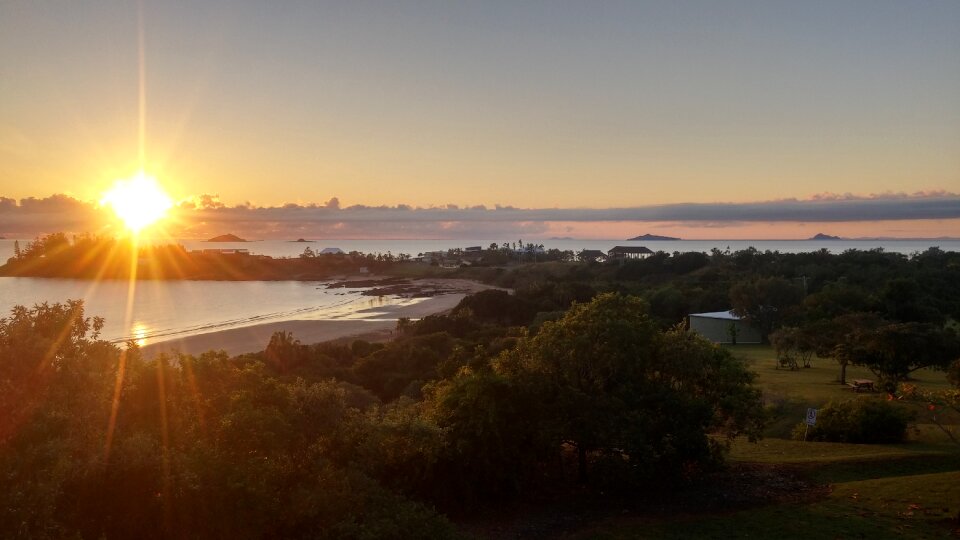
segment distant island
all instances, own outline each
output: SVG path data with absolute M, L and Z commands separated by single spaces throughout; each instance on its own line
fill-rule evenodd
M 299 238 L 296 240 L 291 241 L 289 242 L 302 243 L 312 243 L 316 241 L 311 240 L 307 240 L 303 238 Z
M 224 234 L 206 240 L 206 242 L 248 242 L 248 240 L 243 239 L 235 235 L 231 234 Z
M 648 234 L 643 235 L 639 236 L 628 239 L 627 241 L 676 241 L 681 240 L 680 238 Z
M 844 238 L 837 236 L 830 235 L 822 233 L 818 233 L 808 240 L 844 240 Z

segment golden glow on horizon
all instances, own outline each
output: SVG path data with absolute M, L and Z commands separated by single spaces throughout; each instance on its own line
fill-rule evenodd
M 129 179 L 119 180 L 106 192 L 99 204 L 110 206 L 119 219 L 135 234 L 164 217 L 173 204 L 171 199 L 153 177 L 141 171 Z

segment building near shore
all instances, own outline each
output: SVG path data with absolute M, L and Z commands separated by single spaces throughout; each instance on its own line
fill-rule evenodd
M 606 260 L 606 254 L 600 250 L 584 249 L 577 254 L 578 258 L 581 262 L 601 262 Z
M 690 330 L 695 331 L 714 343 L 733 344 L 761 344 L 762 338 L 759 329 L 741 317 L 737 316 L 731 311 L 716 312 L 698 313 L 688 315 L 689 325 Z
M 608 251 L 607 258 L 611 260 L 636 259 L 643 259 L 653 255 L 653 251 L 643 246 L 616 246 Z

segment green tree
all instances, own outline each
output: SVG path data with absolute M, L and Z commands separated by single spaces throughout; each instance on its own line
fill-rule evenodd
M 887 317 L 892 320 L 903 322 L 927 322 L 937 324 L 942 324 L 944 317 L 925 296 L 919 283 L 913 278 L 895 278 L 887 282 L 881 291 L 880 298 Z
M 495 366 L 498 372 L 517 380 L 518 387 L 537 397 L 540 427 L 552 437 L 557 450 L 565 445 L 576 451 L 579 482 L 587 482 L 590 459 L 601 462 L 619 478 L 677 477 L 686 468 L 704 465 L 719 456 L 719 450 L 706 435 L 714 429 L 731 436 L 741 433 L 757 434 L 761 415 L 759 393 L 750 387 L 751 377 L 743 365 L 721 349 L 683 330 L 660 333 L 639 298 L 603 293 L 587 304 L 575 304 L 560 321 L 545 321 L 537 335 L 521 339 L 516 348 L 501 355 Z
M 449 491 L 438 495 L 451 500 L 518 494 L 556 450 L 550 432 L 539 422 L 545 418 L 537 395 L 520 386 L 520 381 L 489 369 L 467 370 L 451 380 L 439 383 L 428 392 L 431 418 L 443 430 L 444 446 L 437 473 L 446 480 L 437 484 Z
M 730 291 L 730 298 L 733 312 L 737 315 L 745 318 L 759 329 L 764 340 L 768 340 L 770 333 L 777 328 L 793 308 L 799 304 L 802 299 L 802 290 L 793 283 L 783 278 L 777 277 L 770 277 L 735 284 Z
M 264 352 L 264 356 L 269 363 L 282 373 L 286 372 L 300 364 L 304 356 L 305 351 L 305 347 L 301 345 L 300 341 L 294 338 L 292 332 L 282 331 L 278 331 L 273 333 L 267 346 Z
M 736 322 L 731 322 L 728 326 L 727 333 L 730 338 L 730 343 L 733 345 L 737 345 L 738 337 L 740 333 L 740 330 Z
M 837 362 L 840 368 L 838 379 L 841 384 L 846 384 L 846 371 L 848 366 L 853 363 L 854 343 L 850 337 L 877 328 L 885 323 L 879 316 L 873 313 L 848 313 L 829 320 L 818 320 L 803 326 L 803 334 L 818 358 L 832 358 Z
M 770 334 L 770 342 L 774 346 L 780 366 L 786 366 L 792 369 L 799 369 L 799 360 L 805 368 L 811 368 L 811 361 L 817 349 L 817 333 L 809 327 L 783 327 Z
M 806 297 L 802 303 L 808 317 L 818 320 L 825 319 L 831 319 L 849 313 L 872 311 L 874 304 L 868 292 L 861 287 L 848 284 L 844 282 L 836 282 L 828 284 L 819 291 Z
M 946 369 L 960 354 L 960 344 L 955 331 L 927 324 L 910 322 L 885 324 L 873 329 L 858 329 L 849 336 L 850 344 L 846 353 L 854 364 L 865 366 L 878 376 L 883 387 L 890 392 L 894 392 L 901 381 L 907 380 L 910 374 L 918 369 L 927 368 Z

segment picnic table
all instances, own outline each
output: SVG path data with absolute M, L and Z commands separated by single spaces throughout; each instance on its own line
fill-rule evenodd
M 874 385 L 874 381 L 867 379 L 854 379 L 846 384 L 855 392 L 860 392 L 864 391 L 873 392 L 875 389 Z

